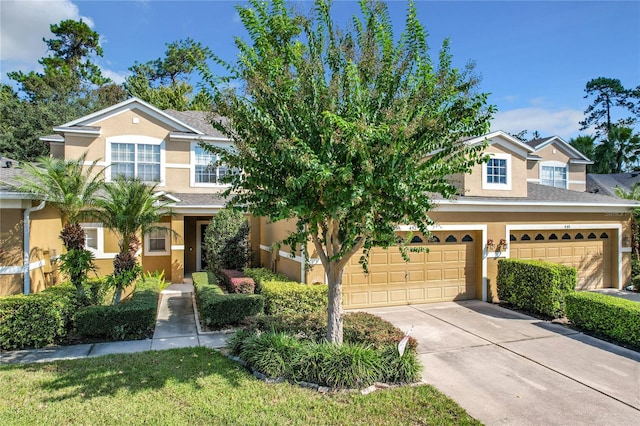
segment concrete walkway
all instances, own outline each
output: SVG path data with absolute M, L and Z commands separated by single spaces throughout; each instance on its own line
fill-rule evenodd
M 474 417 L 488 425 L 621 425 L 640 424 L 640 353 L 596 339 L 560 325 L 540 320 L 481 301 L 468 301 L 370 309 L 366 311 L 383 317 L 406 332 L 413 326 L 412 336 L 417 339 L 419 356 L 425 367 L 423 379 L 454 399 Z
M 204 346 L 214 348 L 225 347 L 227 334 L 221 333 L 205 333 L 200 330 L 196 320 L 193 302 L 193 286 L 188 278 L 184 284 L 171 284 L 161 293 L 154 335 L 152 339 L 63 346 L 55 346 L 30 350 L 4 351 L 0 353 L 0 364 L 46 362 L 65 359 L 73 359 L 123 353 L 132 353 L 153 350 L 160 350 L 183 347 Z

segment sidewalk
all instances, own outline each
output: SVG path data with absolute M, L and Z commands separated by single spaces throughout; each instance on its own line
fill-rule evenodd
M 152 339 L 74 345 L 68 346 L 58 346 L 27 350 L 5 351 L 0 353 L 0 365 L 22 363 L 46 362 L 67 359 L 75 359 L 113 354 L 141 352 L 151 350 L 160 350 L 185 347 L 203 346 L 213 348 L 221 348 L 225 346 L 228 334 L 212 332 L 202 332 L 196 321 L 193 300 L 194 289 L 190 278 L 185 278 L 185 284 L 172 284 L 162 291 L 159 304 L 155 331 Z

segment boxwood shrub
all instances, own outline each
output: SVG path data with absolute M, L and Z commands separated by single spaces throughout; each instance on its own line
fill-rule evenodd
M 197 308 L 202 322 L 208 327 L 215 328 L 236 324 L 242 321 L 247 317 L 256 315 L 264 311 L 264 299 L 261 295 L 243 294 L 225 294 L 223 289 L 215 282 L 211 283 L 209 280 L 214 275 L 205 273 L 193 273 L 193 280 L 195 291 Z
M 137 281 L 131 297 L 118 305 L 98 306 L 90 306 L 79 309 L 74 316 L 74 326 L 76 333 L 86 337 L 114 340 L 140 339 L 149 335 L 155 326 L 158 304 L 158 299 L 161 289 L 159 280 L 154 278 Z
M 66 283 L 44 290 L 43 292 L 27 295 L 14 295 L 0 298 L 0 348 L 4 350 L 20 349 L 33 347 L 37 348 L 56 343 L 66 335 L 71 316 L 77 307 L 76 290 L 71 284 Z
M 255 294 L 261 294 L 262 290 L 262 284 L 268 282 L 273 281 L 288 282 L 292 281 L 286 276 L 280 273 L 273 272 L 268 269 L 264 268 L 244 268 L 244 274 L 248 277 L 252 278 L 255 283 Z
M 271 281 L 262 284 L 262 294 L 265 299 L 265 313 L 269 315 L 278 314 L 295 314 L 315 312 L 326 312 L 328 300 L 328 287 L 324 284 L 314 284 L 310 285 L 293 282 Z
M 608 295 L 590 292 L 577 292 L 566 297 L 566 314 L 571 323 L 577 327 L 604 335 L 618 341 L 632 345 L 640 348 L 640 303 Z
M 518 308 L 556 318 L 565 316 L 565 297 L 576 290 L 577 272 L 575 268 L 557 264 L 535 260 L 501 259 L 498 263 L 497 287 L 500 300 L 507 302 Z

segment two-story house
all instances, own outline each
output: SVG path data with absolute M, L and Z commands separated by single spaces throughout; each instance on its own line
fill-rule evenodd
M 503 132 L 495 132 L 465 141 L 473 145 L 488 140 L 489 162 L 475 166 L 471 173 L 453 177 L 460 185 L 460 196 L 451 200 L 439 200 L 431 216 L 437 222 L 430 237 L 415 233 L 412 244 L 428 246 L 429 252 L 411 253 L 411 262 L 405 263 L 396 248 L 374 250 L 371 255 L 368 275 L 363 273 L 356 254 L 344 274 L 344 304 L 348 308 L 467 299 L 493 300 L 497 298 L 496 285 L 497 260 L 506 257 L 541 259 L 576 266 L 579 271 L 579 288 L 620 287 L 628 281 L 630 273 L 630 209 L 637 203 L 585 192 L 587 159 L 558 137 L 524 143 Z M 158 196 L 171 201 L 175 215 L 161 221 L 178 235 L 155 233 L 144 236 L 141 259 L 144 271 L 164 270 L 168 280 L 179 284 L 185 275 L 204 268 L 202 246 L 204 231 L 210 220 L 228 202 L 221 194 L 225 188 L 219 181 L 229 170 L 222 165 L 215 165 L 217 159 L 198 145 L 203 142 L 230 149 L 231 142 L 212 127 L 207 113 L 163 111 L 134 98 L 54 128 L 56 134 L 41 138 L 50 144 L 52 156 L 70 159 L 88 151 L 87 160 L 106 168 L 105 178 L 108 182 L 114 175 L 136 176 L 157 185 Z M 52 260 L 61 252 L 60 220 L 50 205 L 4 188 L 0 190 L 0 295 L 24 292 L 28 276 L 30 291 L 37 291 L 52 283 Z M 324 272 L 310 245 L 307 249 L 310 257 L 307 262 L 299 250 L 292 257 L 288 248 L 273 249 L 293 225 L 289 222 L 270 223 L 264 218 L 251 217 L 250 243 L 256 259 L 261 265 L 284 273 L 301 282 L 324 282 Z M 112 260 L 118 249 L 115 236 L 99 223 L 84 223 L 89 250 L 93 250 L 101 275 L 112 272 Z M 19 169 L 2 169 L 0 180 L 11 180 Z M 400 227 L 398 233 L 403 236 L 412 229 Z

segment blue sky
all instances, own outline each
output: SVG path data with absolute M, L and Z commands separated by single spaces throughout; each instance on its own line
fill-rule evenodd
M 481 90 L 491 93 L 490 102 L 499 108 L 492 129 L 513 132 L 538 130 L 543 136 L 556 134 L 568 140 L 580 133 L 578 124 L 588 103 L 583 97 L 586 81 L 601 76 L 620 79 L 625 87 L 640 86 L 640 1 L 417 1 L 419 18 L 429 32 L 432 54 L 436 56 L 444 37 L 450 37 L 455 65 L 462 66 L 470 60 L 476 62 L 476 71 L 482 75 Z M 50 38 L 49 25 L 64 19 L 84 19 L 102 38 L 104 57 L 96 60 L 106 74 L 120 83 L 135 62 L 145 62 L 162 56 L 166 43 L 190 37 L 208 46 L 222 57 L 233 61 L 236 53 L 232 37 L 246 35 L 232 1 L 72 1 L 0 0 L 0 52 L 2 81 L 7 83 L 6 72 L 18 69 L 27 71 L 38 68 L 37 60 L 46 54 L 42 37 Z M 356 1 L 334 1 L 334 17 L 344 23 L 358 9 Z M 403 27 L 406 5 L 405 1 L 388 1 L 390 13 L 398 34 Z M 295 8 L 308 11 L 312 2 L 295 2 Z

